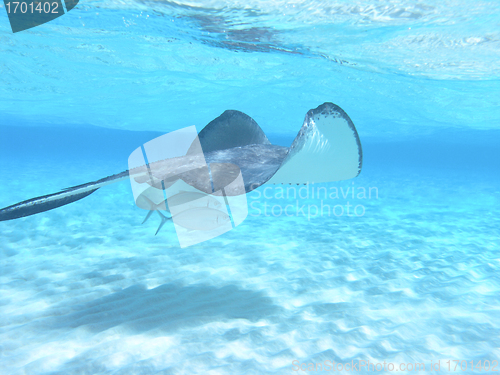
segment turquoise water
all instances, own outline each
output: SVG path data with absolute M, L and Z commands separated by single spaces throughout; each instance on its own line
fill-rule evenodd
M 38 215 L 0 223 L 0 374 L 304 374 L 309 365 L 369 361 L 374 364 L 392 363 L 402 373 L 497 373 L 500 359 L 500 80 L 500 19 L 497 2 L 313 1 L 280 2 L 215 0 L 183 2 L 84 1 L 68 14 L 44 25 L 12 35 L 5 11 L 0 11 L 0 207 L 127 170 L 127 158 L 136 147 L 164 133 L 192 125 L 200 129 L 227 109 L 241 110 L 255 119 L 273 143 L 288 146 L 299 130 L 306 112 L 329 100 L 343 108 L 355 123 L 364 150 L 363 171 L 353 180 L 309 186 L 293 197 L 272 186 L 248 194 L 249 216 L 240 226 L 213 240 L 181 249 L 173 225 L 166 225 L 157 236 L 155 219 L 142 224 L 145 213 L 136 207 L 128 181 L 103 188 L 79 202 Z M 337 211 L 314 216 L 314 208 L 324 204 Z M 319 186 L 339 195 L 317 196 Z M 427 366 L 420 371 L 405 370 L 420 362 Z M 375 372 L 359 366 L 358 374 Z

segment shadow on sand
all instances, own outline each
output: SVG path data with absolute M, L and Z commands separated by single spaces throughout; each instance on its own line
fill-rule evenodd
M 256 321 L 279 313 L 281 308 L 273 304 L 271 299 L 260 292 L 239 289 L 234 286 L 226 286 L 218 288 L 212 286 L 198 285 L 184 286 L 173 284 L 165 284 L 150 290 L 141 285 L 136 285 L 93 301 L 73 306 L 72 311 L 64 315 L 50 318 L 48 325 L 52 329 L 85 327 L 94 332 L 100 332 L 119 325 L 123 325 L 138 333 L 144 332 L 155 329 L 170 332 L 186 327 L 191 327 L 207 323 L 211 321 L 229 319 L 246 319 L 252 321 Z

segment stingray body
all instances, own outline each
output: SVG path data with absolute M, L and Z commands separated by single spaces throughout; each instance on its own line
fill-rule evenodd
M 205 161 L 211 168 L 212 174 L 217 173 L 216 165 L 236 165 L 243 177 L 245 191 L 233 194 L 247 193 L 266 183 L 281 184 L 299 184 L 336 181 L 354 178 L 360 173 L 362 165 L 362 151 L 360 141 L 354 125 L 348 115 L 337 104 L 325 103 L 317 108 L 308 111 L 301 129 L 290 147 L 284 147 L 271 144 L 263 131 L 252 118 L 239 111 L 229 110 L 208 124 L 198 135 Z M 59 192 L 30 199 L 7 207 L 0 210 L 0 221 L 11 220 L 28 216 L 47 211 L 79 200 L 91 194 L 101 187 L 133 177 L 138 182 L 149 180 L 148 171 L 145 167 L 139 167 L 95 181 L 65 189 Z M 197 181 L 199 174 L 190 174 L 198 160 L 188 152 L 187 156 L 162 161 L 154 168 L 156 180 L 167 182 L 181 177 L 185 182 L 203 191 L 217 190 L 217 186 L 203 186 L 207 182 Z M 231 171 L 226 169 L 222 172 L 230 179 Z

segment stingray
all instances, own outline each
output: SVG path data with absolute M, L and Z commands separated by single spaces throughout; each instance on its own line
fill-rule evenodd
M 241 172 L 245 188 L 231 194 L 246 194 L 264 184 L 298 184 L 329 182 L 349 179 L 358 176 L 362 167 L 362 149 L 358 134 L 352 121 L 346 113 L 337 105 L 327 102 L 307 112 L 303 125 L 289 148 L 271 144 L 264 132 L 252 118 L 241 112 L 234 110 L 228 110 L 207 125 L 199 132 L 198 137 L 206 164 L 211 166 L 211 174 L 217 173 L 217 166 L 236 166 L 237 172 Z M 91 182 L 63 189 L 59 192 L 32 198 L 4 208 L 0 210 L 0 221 L 12 220 L 48 211 L 77 201 L 93 193 L 100 188 L 127 179 L 134 178 L 139 182 L 149 179 L 150 169 L 142 168 L 132 169 Z M 160 188 L 182 177 L 184 181 L 200 190 L 210 193 L 219 186 L 209 186 L 198 177 L 202 174 L 190 172 L 196 170 L 197 156 L 188 154 L 184 157 L 162 161 L 154 180 L 163 182 Z M 232 179 L 233 170 L 224 167 L 219 175 Z M 220 181 L 221 187 L 226 183 L 223 177 Z M 151 207 L 147 219 L 155 208 Z

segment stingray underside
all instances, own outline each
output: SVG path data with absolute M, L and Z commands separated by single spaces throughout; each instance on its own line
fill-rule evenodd
M 302 127 L 292 144 L 286 157 L 275 174 L 268 182 L 275 184 L 298 184 L 328 182 L 350 179 L 359 175 L 362 167 L 362 150 L 360 140 L 356 129 L 351 119 L 339 106 L 327 102 L 312 110 L 307 113 Z
M 208 194 L 221 189 L 228 185 L 241 173 L 246 194 L 265 183 L 275 174 L 282 164 L 288 152 L 288 148 L 269 144 L 253 144 L 245 146 L 219 150 L 204 153 L 203 164 L 194 156 L 189 155 L 180 158 L 170 159 L 152 164 L 150 174 L 138 173 L 140 177 L 135 177 L 135 181 L 139 183 L 146 183 L 158 189 L 168 188 L 180 179 L 189 185 Z M 239 195 L 243 191 L 231 193 L 228 189 L 226 195 Z M 185 168 L 190 164 L 193 168 Z

